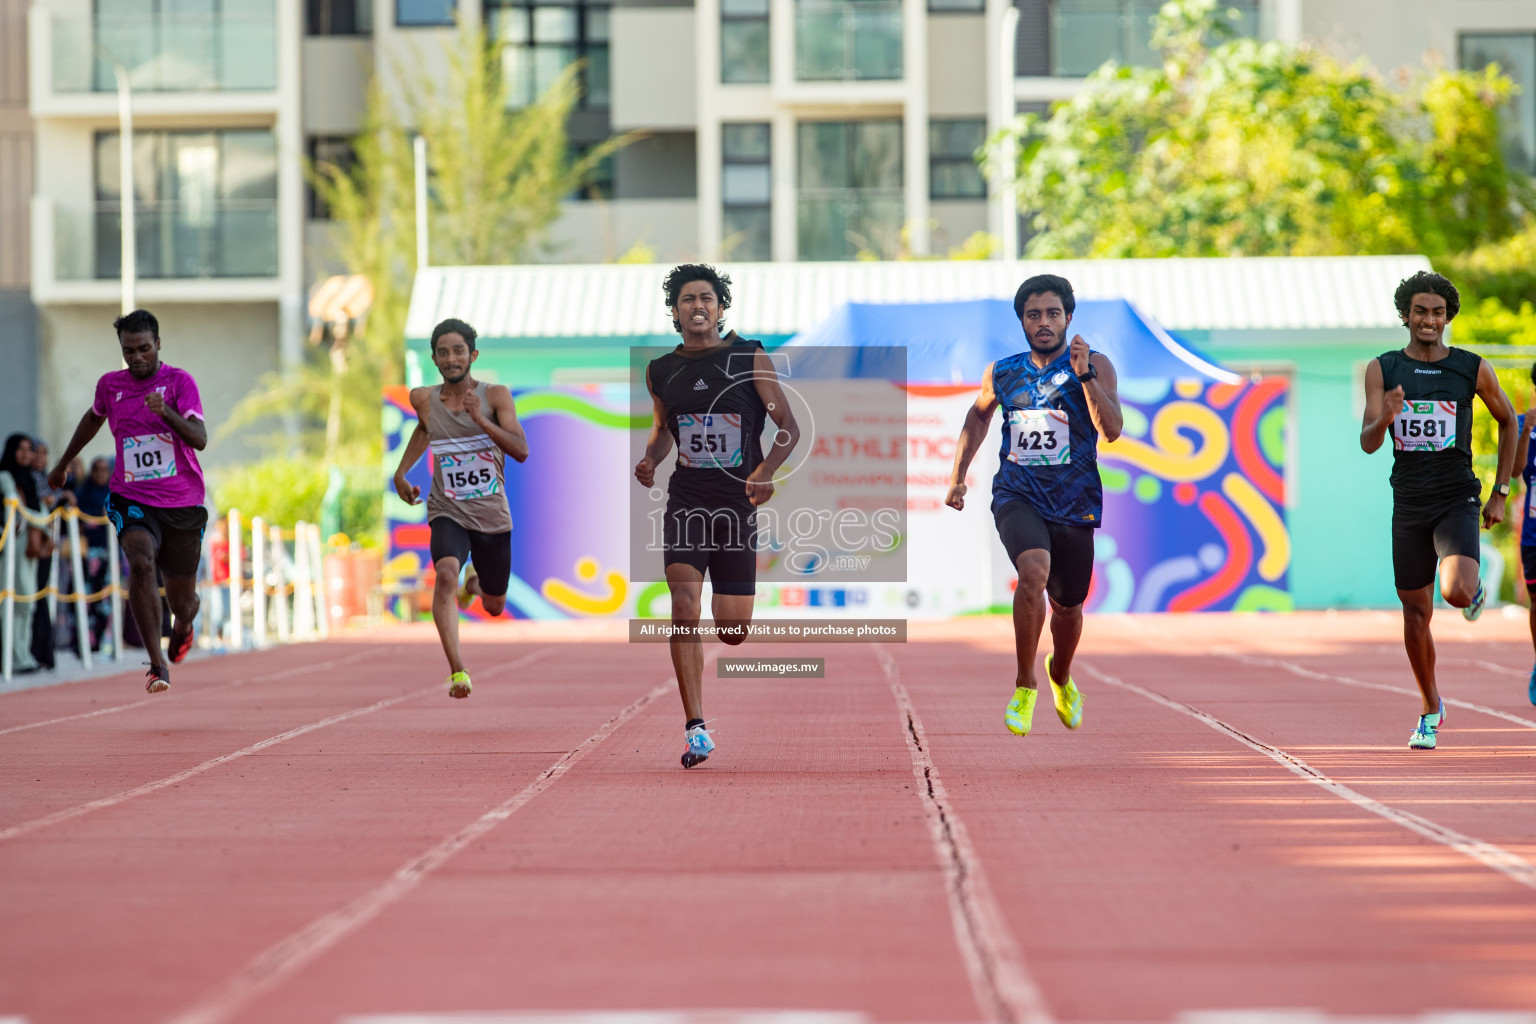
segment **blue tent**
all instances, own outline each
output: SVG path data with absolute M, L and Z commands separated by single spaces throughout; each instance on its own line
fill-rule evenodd
M 881 377 L 914 383 L 978 383 L 989 363 L 1026 349 L 1027 343 L 1011 302 L 1002 298 L 938 303 L 845 303 L 822 323 L 790 339 L 779 350 L 803 347 L 825 350 L 797 358 L 788 354 L 790 375 L 800 377 Z M 1122 379 L 1197 379 L 1235 383 L 1242 379 L 1178 340 L 1127 300 L 1078 301 L 1068 335 L 1081 334 L 1094 350 L 1107 354 Z

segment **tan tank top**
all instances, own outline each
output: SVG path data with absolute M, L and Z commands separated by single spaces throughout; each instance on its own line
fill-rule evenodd
M 475 424 L 467 413 L 450 411 L 441 400 L 441 384 L 429 387 L 428 434 L 434 465 L 427 505 L 428 520 L 446 516 L 468 529 L 486 533 L 501 533 L 512 529 L 512 522 L 505 491 L 505 454 L 488 435 Z M 476 392 L 486 417 L 490 415 L 487 382 L 476 382 Z

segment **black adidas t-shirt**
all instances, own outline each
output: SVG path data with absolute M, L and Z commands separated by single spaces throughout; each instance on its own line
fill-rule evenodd
M 763 459 L 761 436 L 767 411 L 758 393 L 754 373 L 757 353 L 764 350 L 760 341 L 739 338 L 733 331 L 721 344 L 706 350 L 688 351 L 682 345 L 649 363 L 648 372 L 651 390 L 667 410 L 666 425 L 677 447 L 677 464 L 669 484 L 669 505 L 693 508 L 752 507 L 744 489 L 747 478 Z
M 1446 357 L 1433 363 L 1414 359 L 1399 349 L 1378 356 L 1385 390 L 1390 391 L 1400 385 L 1404 388 L 1405 407 L 1390 426 L 1394 460 L 1390 479 L 1396 507 L 1428 509 L 1481 498 L 1481 485 L 1472 468 L 1471 438 L 1473 407 L 1481 356 L 1453 346 Z

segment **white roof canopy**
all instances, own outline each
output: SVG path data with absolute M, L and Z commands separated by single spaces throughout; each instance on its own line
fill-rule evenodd
M 844 302 L 913 302 L 1012 297 L 1019 283 L 1037 273 L 1066 276 L 1079 299 L 1129 299 L 1169 330 L 1318 330 L 1398 328 L 1392 293 L 1401 279 L 1431 267 L 1425 256 L 1021 261 L 941 261 L 717 264 L 731 278 L 734 304 L 726 320 L 749 336 L 790 335 L 818 324 Z M 622 264 L 431 267 L 417 273 L 406 328 L 407 338 L 426 338 L 441 318 L 464 318 L 485 338 L 634 336 L 671 333 L 660 285 L 670 266 Z

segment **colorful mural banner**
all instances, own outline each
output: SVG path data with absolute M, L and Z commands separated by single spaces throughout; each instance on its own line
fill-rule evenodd
M 1099 447 L 1105 494 L 1105 527 L 1097 532 L 1095 576 L 1085 609 L 1091 612 L 1291 610 L 1288 576 L 1292 551 L 1285 511 L 1289 380 L 1277 375 L 1239 384 L 1130 380 L 1119 382 L 1126 427 L 1120 440 Z M 521 618 L 665 615 L 666 584 L 635 585 L 627 578 L 632 472 L 629 431 L 649 428 L 649 416 L 634 417 L 627 384 L 519 389 L 513 395 L 532 453 L 525 464 L 508 463 L 506 488 L 514 522 L 509 614 Z M 906 427 L 909 552 L 907 583 L 833 586 L 759 584 L 759 606 L 765 615 L 810 614 L 944 616 L 1006 606 L 1016 577 L 996 537 L 989 509 L 997 424 L 972 468 L 970 497 L 963 514 L 942 506 L 944 483 L 960 423 L 974 393 L 965 388 L 911 389 Z M 384 403 L 386 517 L 389 530 L 388 576 L 403 582 L 430 580 L 429 536 L 424 504 L 409 506 L 396 497 L 390 477 L 416 421 L 405 388 L 388 389 Z M 428 455 L 408 475 L 425 496 L 432 471 Z M 476 604 L 468 615 L 486 618 Z
M 628 432 L 632 425 L 627 384 L 513 390 L 515 409 L 528 437 L 530 456 L 526 463 L 507 462 L 506 491 L 512 515 L 512 574 L 508 595 L 508 612 L 512 617 L 533 619 L 648 614 L 650 603 L 665 592 L 665 584 L 635 589 L 626 578 L 628 534 L 625 521 L 633 479 L 628 457 Z M 424 500 L 431 481 L 432 455 L 425 457 L 407 474 L 410 482 L 421 488 L 424 503 L 412 506 L 398 499 L 392 484 L 393 471 L 417 420 L 405 387 L 385 389 L 383 414 L 385 513 L 389 536 L 388 577 L 405 582 L 430 579 L 429 531 Z M 466 613 L 472 618 L 486 618 L 477 601 Z
M 1124 433 L 1116 442 L 1100 445 L 1101 474 L 1105 491 L 1105 527 L 1097 538 L 1095 574 L 1086 609 L 1095 612 L 1292 610 L 1288 582 L 1292 546 L 1285 511 L 1288 377 L 1273 376 L 1234 385 L 1155 381 L 1121 381 L 1120 395 L 1125 417 Z

